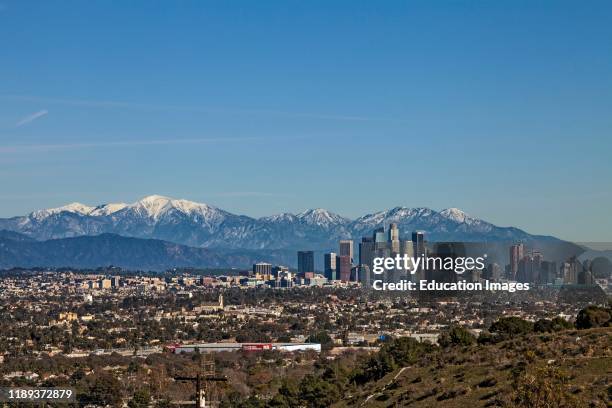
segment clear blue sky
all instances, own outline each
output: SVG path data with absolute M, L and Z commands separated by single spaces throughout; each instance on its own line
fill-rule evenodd
M 579 1 L 323 2 L 85 1 L 39 2 L 0 0 L 0 216 L 6 217 L 76 201 L 91 205 L 108 202 L 130 202 L 152 193 L 207 202 L 234 212 L 255 216 L 320 207 L 351 217 L 395 206 L 457 207 L 488 221 L 573 240 L 612 242 L 612 1 Z

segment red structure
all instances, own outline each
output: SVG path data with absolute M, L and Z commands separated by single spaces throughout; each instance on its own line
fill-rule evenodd
M 245 351 L 257 351 L 272 350 L 272 344 L 270 343 L 253 343 L 249 344 L 242 344 L 242 350 Z

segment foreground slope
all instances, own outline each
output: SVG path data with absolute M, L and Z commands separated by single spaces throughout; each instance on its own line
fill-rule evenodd
M 612 327 L 583 330 L 571 330 L 557 333 L 535 334 L 513 338 L 499 343 L 442 349 L 436 352 L 421 356 L 416 363 L 396 369 L 380 380 L 366 384 L 354 394 L 333 405 L 337 407 L 503 407 L 606 407 L 612 405 Z

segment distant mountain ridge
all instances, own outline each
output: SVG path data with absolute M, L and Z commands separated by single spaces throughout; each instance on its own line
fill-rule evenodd
M 0 220 L 0 230 L 15 231 L 37 240 L 44 240 L 97 235 L 109 233 L 128 237 L 157 239 L 193 247 L 254 250 L 301 249 L 316 249 L 336 248 L 338 239 L 351 238 L 358 240 L 363 236 L 369 236 L 375 228 L 386 227 L 392 222 L 397 223 L 403 236 L 408 237 L 412 231 L 423 230 L 431 241 L 512 241 L 557 240 L 552 237 L 531 235 L 524 231 L 511 227 L 500 227 L 471 216 L 456 208 L 449 208 L 438 212 L 432 209 L 399 207 L 366 215 L 353 220 L 323 209 L 312 209 L 296 214 L 286 213 L 260 218 L 234 214 L 207 204 L 153 195 L 131 204 L 119 203 L 104 204 L 95 207 L 74 203 L 62 207 L 35 211 L 27 215 Z
M 159 271 L 182 267 L 205 268 L 247 268 L 254 263 L 263 260 L 280 264 L 290 264 L 294 256 L 293 252 L 279 251 L 267 251 L 263 253 L 256 251 L 226 251 L 191 247 L 160 240 L 125 237 L 108 233 L 95 236 L 84 236 L 43 241 L 34 241 L 21 234 L 0 230 L 0 269 L 19 267 L 29 268 L 36 267 L 60 267 L 91 268 L 115 266 L 131 270 L 148 270 Z

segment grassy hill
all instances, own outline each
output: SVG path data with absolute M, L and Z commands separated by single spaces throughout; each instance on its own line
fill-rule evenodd
M 612 327 L 581 330 L 569 330 L 553 333 L 535 333 L 518 336 L 493 344 L 478 344 L 437 348 L 431 352 L 422 354 L 414 363 L 397 368 L 377 381 L 364 384 L 358 391 L 333 405 L 337 408 L 344 407 L 520 407 L 612 407 Z

